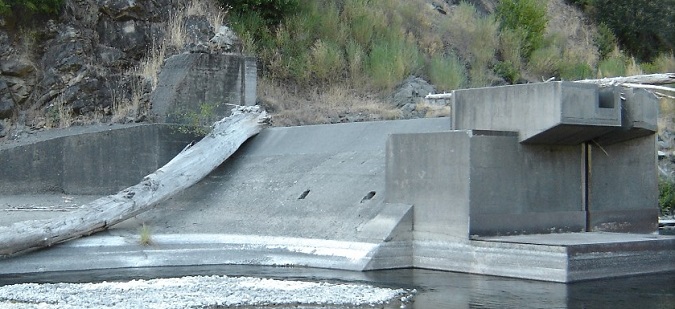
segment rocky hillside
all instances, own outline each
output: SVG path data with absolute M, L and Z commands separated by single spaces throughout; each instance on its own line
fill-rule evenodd
M 52 16 L 37 15 L 33 21 L 19 16 L 0 17 L 0 137 L 10 134 L 18 135 L 36 130 L 97 122 L 123 122 L 147 120 L 148 96 L 157 83 L 157 75 L 165 58 L 180 52 L 229 52 L 232 47 L 231 32 L 220 28 L 224 15 L 219 8 L 210 6 L 210 2 L 175 0 L 147 1 L 104 0 L 66 0 L 60 14 Z

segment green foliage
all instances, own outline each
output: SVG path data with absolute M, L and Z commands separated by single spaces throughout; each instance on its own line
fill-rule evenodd
M 455 55 L 443 56 L 438 55 L 432 58 L 429 67 L 429 76 L 431 83 L 435 85 L 441 91 L 449 91 L 461 88 L 466 85 L 466 70 L 464 66 Z
M 336 81 L 342 74 L 345 62 L 340 47 L 335 44 L 329 43 L 325 43 L 319 39 L 311 49 L 310 56 L 310 63 L 309 70 L 314 73 L 314 77 L 318 80 L 327 82 Z
M 271 26 L 279 24 L 283 18 L 296 10 L 298 6 L 298 0 L 218 0 L 234 15 L 240 16 L 257 15 L 267 26 Z
M 600 59 L 606 59 L 614 50 L 617 43 L 617 38 L 609 27 L 606 24 L 602 23 L 598 25 L 598 33 L 594 39 L 594 43 L 598 50 Z
M 669 214 L 673 214 L 675 211 L 675 182 L 665 179 L 660 178 L 658 183 L 659 193 L 659 198 L 658 200 L 661 213 L 665 215 Z
M 507 60 L 499 62 L 494 66 L 494 70 L 497 75 L 501 77 L 509 83 L 514 85 L 520 78 L 520 72 L 519 68 L 510 61 Z
M 616 77 L 625 75 L 627 69 L 626 60 L 623 56 L 619 55 L 615 55 L 601 61 L 598 65 L 598 75 L 601 77 Z
M 399 83 L 405 77 L 411 74 L 421 67 L 422 62 L 420 53 L 414 41 L 399 37 L 393 37 L 389 38 L 384 38 L 373 43 L 372 49 L 369 55 L 367 69 L 372 82 L 374 86 L 380 89 L 391 89 Z
M 563 80 L 569 80 L 571 81 L 585 79 L 593 77 L 593 69 L 588 64 L 584 63 L 576 63 L 562 62 L 559 71 L 559 77 Z
M 177 122 L 182 124 L 177 129 L 180 133 L 189 134 L 193 134 L 199 136 L 204 136 L 211 132 L 212 124 L 216 121 L 215 116 L 215 110 L 220 106 L 217 104 L 201 103 L 198 111 L 190 110 L 181 112 L 175 115 Z
M 593 2 L 596 20 L 612 29 L 623 49 L 627 51 L 641 61 L 650 61 L 662 53 L 672 52 L 675 48 L 675 0 L 594 0 Z
M 23 13 L 28 14 L 57 14 L 60 10 L 63 4 L 63 0 L 0 0 L 0 15 L 19 14 Z
M 675 72 L 675 55 L 671 53 L 672 54 L 662 54 L 655 59 L 649 63 L 642 63 L 641 67 L 645 74 L 649 74 L 674 72 Z
M 501 29 L 511 29 L 517 33 L 522 39 L 522 56 L 528 60 L 532 52 L 542 46 L 544 39 L 544 33 L 548 22 L 547 15 L 547 8 L 545 0 L 502 0 L 499 4 L 496 11 L 497 17 L 501 22 Z

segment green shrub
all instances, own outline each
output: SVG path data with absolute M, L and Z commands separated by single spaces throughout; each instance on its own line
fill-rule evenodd
M 437 87 L 439 91 L 449 91 L 461 88 L 466 85 L 466 70 L 464 66 L 455 55 L 450 55 L 448 56 L 435 56 L 431 59 L 429 67 L 429 80 Z
M 598 75 L 601 77 L 613 77 L 624 76 L 626 73 L 627 67 L 626 63 L 626 59 L 621 55 L 615 55 L 601 61 L 598 65 Z
M 672 52 L 675 48 L 675 3 L 671 0 L 594 0 L 593 4 L 596 12 L 595 17 L 599 23 L 604 23 L 612 29 L 623 49 L 643 62 L 652 60 L 660 54 Z
M 563 61 L 560 65 L 559 72 L 559 77 L 563 80 L 567 80 L 571 81 L 592 78 L 593 76 L 593 70 L 589 64 L 585 63 L 572 63 Z
M 546 26 L 548 22 L 547 15 L 547 6 L 545 0 L 502 0 L 497 7 L 497 17 L 501 22 L 501 28 L 515 30 L 523 39 L 521 53 L 524 58 L 528 60 L 533 51 L 541 47 L 543 43 Z
M 666 179 L 660 178 L 658 183 L 659 191 L 659 196 L 658 200 L 661 214 L 666 215 L 675 213 L 675 182 Z
M 63 0 L 0 0 L 0 15 L 8 15 L 13 13 L 16 14 L 26 13 L 30 14 L 34 13 L 45 14 L 57 14 L 61 9 L 63 4 Z
M 520 78 L 520 69 L 510 61 L 507 60 L 499 62 L 494 66 L 494 70 L 497 75 L 501 77 L 506 81 L 511 84 L 515 84 Z
M 311 54 L 311 63 L 309 68 L 314 74 L 315 78 L 321 81 L 328 82 L 335 81 L 342 76 L 345 61 L 341 50 L 337 45 L 330 43 L 325 43 L 319 39 L 311 49 L 310 56 Z
M 598 48 L 599 56 L 601 60 L 606 59 L 614 50 L 617 43 L 617 38 L 609 27 L 606 24 L 602 23 L 598 25 L 598 32 L 594 40 L 594 45 Z
M 389 37 L 385 37 L 374 42 L 368 58 L 367 72 L 374 86 L 380 89 L 391 89 L 395 86 L 407 76 L 411 74 L 416 73 L 423 63 L 422 56 L 413 38 L 409 37 L 405 38 L 393 34 Z
M 562 60 L 562 53 L 558 47 L 554 45 L 550 45 L 545 47 L 539 48 L 533 51 L 530 57 L 530 61 L 527 64 L 528 71 L 534 75 L 546 79 L 558 75 L 560 64 Z
M 263 20 L 266 25 L 270 26 L 279 24 L 283 18 L 296 10 L 299 4 L 298 0 L 218 0 L 234 15 L 244 16 L 253 14 L 258 16 Z
M 648 74 L 662 73 L 675 72 L 675 55 L 671 53 L 669 54 L 662 54 L 657 57 L 652 62 L 646 63 L 642 63 L 641 66 L 643 71 Z

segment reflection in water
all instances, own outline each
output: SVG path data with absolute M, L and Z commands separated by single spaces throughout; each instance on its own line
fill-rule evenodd
M 675 308 L 675 273 L 671 273 L 591 281 L 569 284 L 554 283 L 418 269 L 407 269 L 365 272 L 357 272 L 304 268 L 285 268 L 242 266 L 199 266 L 197 267 L 166 267 L 123 269 L 13 276 L 0 278 L 0 285 L 27 282 L 82 282 L 115 281 L 164 277 L 176 277 L 188 275 L 211 275 L 250 276 L 299 280 L 308 280 L 361 282 L 386 287 L 416 288 L 418 291 L 412 308 L 658 308 L 671 309 Z

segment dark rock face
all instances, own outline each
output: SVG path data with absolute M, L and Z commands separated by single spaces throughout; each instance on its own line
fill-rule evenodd
M 147 55 L 149 50 L 162 44 L 169 35 L 168 22 L 180 15 L 187 39 L 182 46 L 170 46 L 163 50 L 164 58 L 177 53 L 203 49 L 204 52 L 226 52 L 232 45 L 208 42 L 216 35 L 206 16 L 186 13 L 192 2 L 184 0 L 66 0 L 59 19 L 36 22 L 37 28 L 31 29 L 28 34 L 19 32 L 18 21 L 0 19 L 0 119 L 15 117 L 19 112 L 31 109 L 44 112 L 52 106 L 66 106 L 76 115 L 99 111 L 105 111 L 110 114 L 116 101 L 133 99 L 147 102 L 152 85 L 134 70 Z

